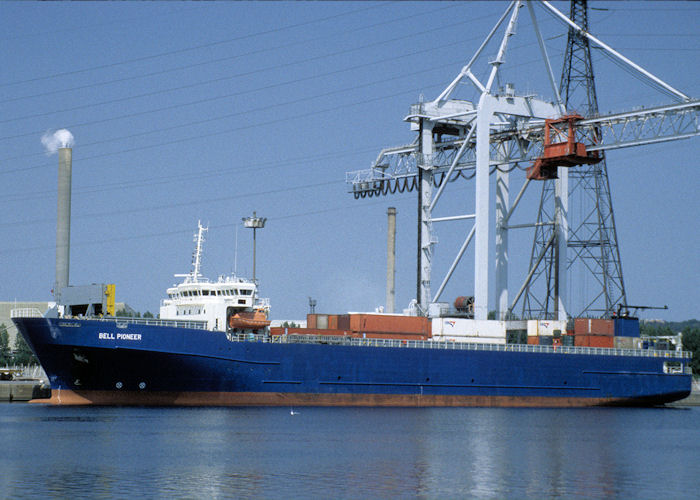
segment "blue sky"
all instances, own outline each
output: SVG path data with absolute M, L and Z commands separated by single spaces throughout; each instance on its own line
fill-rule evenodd
M 197 220 L 210 225 L 202 272 L 211 278 L 237 270 L 239 275 L 252 275 L 252 234 L 241 227 L 241 218 L 256 212 L 269 220 L 258 234 L 257 272 L 263 296 L 271 297 L 273 319 L 305 317 L 309 295 L 318 301 L 317 312 L 372 310 L 385 302 L 386 209 L 397 207 L 397 308 L 404 308 L 415 293 L 416 192 L 355 201 L 346 191 L 345 172 L 368 168 L 382 148 L 410 142 L 414 138 L 403 118 L 421 94 L 433 100 L 472 55 L 507 5 L 501 2 L 238 2 L 200 3 L 164 2 L 53 3 L 1 2 L 0 7 L 0 148 L 0 300 L 50 300 L 55 271 L 56 156 L 46 156 L 40 138 L 48 130 L 67 128 L 74 134 L 70 284 L 117 283 L 117 298 L 138 310 L 156 312 L 165 289 L 176 281 L 172 274 L 188 272 Z M 629 303 L 670 306 L 669 312 L 651 311 L 641 317 L 679 320 L 700 317 L 697 172 L 700 140 L 693 139 L 608 153 L 608 167 Z M 700 4 L 678 2 L 595 2 L 588 21 L 594 34 L 688 95 L 699 97 Z M 617 111 L 672 102 L 593 51 L 600 112 Z M 514 82 L 517 92 L 551 95 L 527 13 L 523 13 L 504 68 L 504 81 Z M 566 29 L 538 7 L 537 14 L 557 76 L 561 70 Z M 469 228 L 453 227 L 439 231 L 434 270 L 438 283 L 453 259 L 455 245 Z M 468 258 L 444 294 L 445 301 L 471 294 L 473 272 Z M 529 257 L 531 234 L 510 241 L 514 264 Z M 454 207 L 473 197 L 473 186 L 466 182 L 449 201 Z M 568 13 L 568 2 L 554 2 L 558 8 Z M 519 283 L 519 271 L 514 269 L 512 283 Z

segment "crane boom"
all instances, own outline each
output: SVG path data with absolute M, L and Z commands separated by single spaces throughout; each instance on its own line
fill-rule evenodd
M 583 135 L 587 151 L 611 150 L 684 139 L 700 135 L 700 99 L 691 101 L 588 118 L 577 123 L 577 130 Z M 389 194 L 397 190 L 389 187 L 392 181 L 415 177 L 417 173 L 416 155 L 418 151 L 418 145 L 414 143 L 384 149 L 369 169 L 355 171 L 346 173 L 346 183 L 350 185 L 350 191 L 358 195 L 370 192 L 374 195 Z M 491 130 L 492 144 L 511 142 L 514 147 L 510 157 L 491 161 L 492 167 L 530 161 L 541 154 L 544 134 L 544 120 L 530 120 L 514 127 Z M 433 162 L 434 172 L 439 175 L 447 172 L 457 152 L 466 140 L 462 137 L 435 143 Z M 475 140 L 463 153 L 454 170 L 458 173 L 475 168 L 474 152 Z M 446 117 L 445 125 L 452 119 Z

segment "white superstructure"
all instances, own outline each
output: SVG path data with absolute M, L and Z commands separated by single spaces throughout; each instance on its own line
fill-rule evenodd
M 182 282 L 167 289 L 167 298 L 161 301 L 160 312 L 160 319 L 185 320 L 207 321 L 207 329 L 224 331 L 235 327 L 241 331 L 265 328 L 269 307 L 269 300 L 257 298 L 257 285 L 251 280 L 234 276 L 220 276 L 215 283 L 201 276 L 200 272 L 204 233 L 209 229 L 198 223 L 198 232 L 195 236 L 196 247 L 193 257 L 193 268 L 189 274 L 174 276 L 185 278 Z M 239 319 L 237 325 L 231 326 L 231 317 L 247 318 L 249 325 L 242 325 L 243 319 Z

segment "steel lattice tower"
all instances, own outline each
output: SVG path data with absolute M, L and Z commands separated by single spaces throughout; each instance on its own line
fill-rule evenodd
M 584 165 L 569 169 L 569 226 L 567 247 L 569 294 L 565 299 L 569 306 L 568 314 L 572 317 L 609 317 L 618 303 L 626 303 L 626 298 L 606 163 L 604 158 L 599 164 Z M 554 181 L 545 181 L 542 192 L 537 226 L 531 256 L 531 268 L 542 251 L 546 253 L 532 279 L 523 302 L 523 316 L 533 318 L 553 318 L 556 289 L 555 256 L 554 246 L 545 251 L 554 229 L 548 222 L 554 220 Z M 560 93 L 568 112 L 577 112 L 587 118 L 599 114 L 590 49 L 588 39 L 572 28 L 569 28 L 566 52 L 560 84 Z M 571 0 L 570 20 L 588 32 L 587 11 L 587 0 Z

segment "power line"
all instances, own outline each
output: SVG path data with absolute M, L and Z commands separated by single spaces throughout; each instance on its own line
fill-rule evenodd
M 154 133 L 160 133 L 191 126 L 198 125 L 281 107 L 342 93 L 393 81 L 454 65 L 455 61 L 441 65 L 432 67 L 415 72 L 407 73 L 383 79 L 334 90 L 321 94 L 315 94 L 289 101 L 269 105 L 242 111 L 238 111 L 200 120 L 192 121 L 181 124 L 158 128 L 154 130 L 127 135 L 89 143 L 81 144 L 81 147 L 90 147 L 107 143 L 140 137 Z M 283 82 L 249 90 L 242 91 L 214 98 L 201 100 L 196 102 L 170 106 L 160 109 L 134 113 L 117 117 L 78 124 L 67 124 L 65 128 L 74 129 L 83 126 L 96 124 L 171 109 L 178 109 L 184 106 L 198 104 L 205 102 L 244 95 L 250 93 L 271 89 L 277 87 L 341 73 L 372 64 L 380 64 L 386 60 L 334 71 L 320 75 L 306 77 L 291 81 Z M 28 155 L 6 158 L 0 161 L 9 161 L 29 157 L 38 156 L 44 153 L 33 153 Z M 41 134 L 38 131 L 22 135 L 24 136 Z
M 179 230 L 153 233 L 155 232 L 129 236 L 108 238 L 90 241 L 76 242 L 71 242 L 71 247 L 79 247 L 109 243 L 113 243 L 133 240 L 148 239 L 157 237 L 170 236 L 178 234 L 190 233 L 191 229 Z M 283 220 L 304 217 L 332 212 L 352 210 L 364 208 L 369 205 L 386 204 L 386 200 L 377 200 L 379 201 L 360 204 L 357 203 L 336 207 L 275 216 L 268 216 L 268 221 Z M 28 247 L 16 249 L 0 249 L 0 254 L 26 253 L 31 251 L 48 250 L 55 248 L 52 244 L 43 246 Z M 212 228 L 218 228 L 233 227 L 240 223 L 227 223 L 210 226 Z M 411 196 L 407 193 L 402 195 L 395 195 L 394 199 Z M 308 185 L 297 187 L 299 188 L 312 187 Z M 206 203 L 211 200 L 204 200 L 199 203 Z M 193 203 L 183 203 L 183 205 L 190 205 Z M 334 181 L 326 184 L 338 183 Z M 233 196 L 229 198 L 237 198 L 237 196 Z M 113 213 L 106 215 L 115 215 Z
M 232 75 L 190 84 L 164 89 L 160 89 L 140 94 L 124 97 L 62 109 L 0 120 L 0 123 L 6 123 L 73 111 L 109 104 L 121 103 L 126 101 L 188 89 L 241 77 L 248 76 L 269 71 L 279 71 L 280 68 L 291 67 L 310 62 L 316 61 L 386 44 L 413 38 L 417 36 L 444 30 L 444 29 L 465 24 L 464 20 L 454 23 L 437 27 L 419 33 L 411 33 L 390 39 L 372 43 L 349 49 L 341 50 L 296 61 L 292 61 Z M 419 52 L 439 49 L 441 47 L 433 47 Z M 463 39 L 455 43 L 464 43 Z M 356 67 L 363 67 L 363 64 Z
M 32 95 L 0 100 L 0 103 L 7 103 L 27 99 L 51 95 L 78 90 L 83 90 L 88 88 L 93 89 L 97 87 L 160 75 L 192 68 L 228 61 L 235 59 L 277 50 L 281 48 L 287 49 L 294 46 L 302 45 L 327 39 L 332 39 L 337 38 L 339 34 L 346 34 L 387 25 L 409 19 L 414 19 L 416 15 L 411 13 L 411 15 L 402 17 L 394 18 L 384 21 L 339 32 L 314 38 L 307 39 L 259 49 L 235 55 L 210 60 L 148 73 L 126 77 L 64 89 L 59 89 Z M 424 15 L 433 13 L 453 7 L 452 4 L 435 9 L 423 12 L 419 15 Z M 469 20 L 472 22 L 482 18 Z
M 198 171 L 188 175 L 166 178 L 159 176 L 133 181 L 108 184 L 101 184 L 99 188 L 85 189 L 73 191 L 74 195 L 89 194 L 127 188 L 187 181 L 193 179 L 207 178 L 230 174 L 243 174 L 253 171 L 258 172 L 264 170 L 276 169 L 282 166 L 289 166 L 308 163 L 316 161 L 322 161 L 373 152 L 381 149 L 382 145 L 375 145 L 367 148 L 339 151 L 326 153 L 314 156 L 306 156 L 251 164 L 246 167 L 231 167 L 219 169 Z M 5 202 L 11 202 L 33 198 L 50 196 L 56 193 L 55 189 L 27 193 L 19 193 L 0 199 L 0 203 Z M 37 221 L 17 221 L 0 223 L 0 226 L 8 226 L 32 223 Z
M 323 94 L 318 94 L 283 103 L 273 104 L 245 111 L 239 111 L 205 119 L 139 133 L 80 145 L 86 147 L 133 138 L 146 135 L 215 121 L 287 105 L 295 104 L 320 97 L 326 97 L 332 95 L 420 74 L 455 65 L 463 60 L 459 60 L 417 71 L 341 89 L 334 90 Z M 416 51 L 399 56 L 377 60 L 367 63 L 283 82 L 215 97 L 148 110 L 110 118 L 77 124 L 68 124 L 65 128 L 77 128 L 82 126 L 93 125 L 126 118 L 173 109 L 179 109 L 185 106 L 198 104 L 247 94 L 334 75 L 372 65 L 381 64 L 435 50 L 433 47 Z M 27 157 L 40 156 L 42 152 L 1 159 L 2 162 L 11 161 Z M 3 140 L 40 134 L 41 130 L 19 135 L 0 138 Z M 459 45 L 474 39 L 467 39 L 445 44 L 439 48 L 443 48 L 453 45 Z M 537 60 L 537 59 L 511 65 L 511 68 L 527 65 Z M 24 169 L 0 171 L 0 174 L 7 172 L 13 172 Z M 521 49 L 535 42 L 531 42 L 517 48 Z
M 213 47 L 247 39 L 309 25 L 377 8 L 383 4 L 377 4 L 352 11 L 336 14 L 298 23 L 239 36 L 232 38 L 193 46 L 130 59 L 122 61 L 65 72 L 58 73 L 14 82 L 0 83 L 0 87 L 23 84 L 82 73 L 124 65 L 136 62 L 142 62 L 166 56 Z
M 209 173 L 201 171 L 188 177 L 195 177 L 199 178 L 219 175 L 222 173 L 230 171 L 232 169 L 218 169 Z M 147 184 L 147 182 L 132 183 L 119 183 L 111 188 L 102 188 L 98 190 L 92 190 L 88 192 L 97 192 L 126 187 L 126 186 L 143 185 Z M 313 160 L 313 157 L 303 157 L 294 161 L 286 160 L 283 164 L 288 165 L 300 162 L 307 162 Z M 109 142 L 128 139 L 134 136 L 127 136 L 114 139 L 110 139 L 109 141 L 102 141 L 95 143 L 90 143 L 80 147 L 85 147 L 105 142 Z M 436 69 L 440 69 L 446 66 L 451 66 L 456 63 L 450 63 L 426 69 L 419 72 L 432 71 Z M 375 151 L 381 147 L 376 145 L 375 147 L 364 150 L 353 150 L 349 152 L 352 153 Z M 260 170 L 261 168 L 259 165 L 250 167 L 247 169 L 237 169 L 238 173 L 253 169 Z M 32 196 L 32 193 L 15 195 L 20 199 L 25 199 L 29 196 Z M 401 75 L 388 79 L 380 80 L 383 81 L 389 81 L 405 77 L 406 75 Z M 517 65 L 513 65 L 512 67 L 531 64 L 534 61 L 525 61 Z M 158 179 L 160 185 L 164 182 L 174 182 L 174 180 L 163 181 L 161 178 L 155 178 L 154 180 Z M 43 192 L 33 194 L 42 195 L 54 192 L 52 191 L 41 191 Z M 36 167 L 28 167 L 30 169 L 48 166 L 53 164 L 44 164 Z M 324 158 L 337 156 L 333 154 L 320 155 Z M 340 89 L 342 90 L 329 92 L 331 94 L 348 90 L 348 89 Z M 245 112 L 245 113 L 261 111 L 261 108 L 256 109 Z M 86 157 L 88 158 L 83 158 L 83 160 L 95 159 L 97 157 Z M 421 88 L 430 88 L 438 86 L 440 84 L 436 84 L 431 86 Z M 364 84 L 359 87 L 377 83 L 375 82 L 371 82 L 368 84 Z M 0 200 L 0 201 L 13 201 L 12 197 L 5 200 Z M 153 132 L 158 132 L 169 129 L 160 129 Z M 148 133 L 154 133 L 152 132 L 145 133 L 136 135 L 144 135 Z M 353 87 L 349 89 L 355 89 L 358 87 Z M 323 95 L 318 95 L 314 97 L 319 97 Z M 270 123 L 265 123 L 261 125 L 266 125 Z M 421 89 L 415 89 L 416 92 Z M 180 177 L 178 181 L 183 180 Z M 296 114 L 293 118 L 297 118 Z M 171 128 L 179 128 L 179 126 Z M 106 155 L 98 155 L 100 157 Z M 270 169 L 274 167 L 266 167 Z M 353 102 L 349 105 L 355 104 Z M 250 124 L 246 127 L 249 128 Z M 418 73 L 412 73 L 413 75 Z M 223 118 L 220 117 L 216 119 Z M 282 121 L 283 119 L 278 120 Z M 280 105 L 286 104 L 284 103 Z
M 273 125 L 286 120 L 304 118 L 328 112 L 378 101 L 410 93 L 415 93 L 428 88 L 434 88 L 439 87 L 442 83 L 429 86 L 425 86 L 382 96 L 331 107 L 299 114 L 286 118 L 277 118 L 267 121 L 254 124 L 247 124 L 236 127 L 209 133 L 189 136 L 184 138 L 177 139 L 126 149 L 121 149 L 116 152 L 105 153 L 83 158 L 81 160 L 88 160 L 124 154 L 127 153 L 187 142 L 204 138 L 216 136 L 247 129 Z M 30 167 L 22 167 L 0 171 L 0 175 L 4 174 L 41 168 L 51 165 L 49 163 Z M 130 136 L 110 139 L 110 142 L 132 137 Z M 307 99 L 305 98 L 297 99 L 298 102 Z
M 29 33 L 25 34 L 6 37 L 0 37 L 0 41 L 6 41 L 30 38 L 36 38 L 46 36 L 54 36 L 59 33 L 67 33 L 93 29 L 99 27 L 114 25 L 123 25 L 127 23 L 139 22 L 144 20 L 143 15 L 133 16 L 116 19 L 112 18 L 108 21 L 64 28 L 59 28 L 55 27 L 49 31 Z M 159 14 L 160 19 L 173 15 L 196 10 L 192 7 L 175 9 L 166 13 Z

